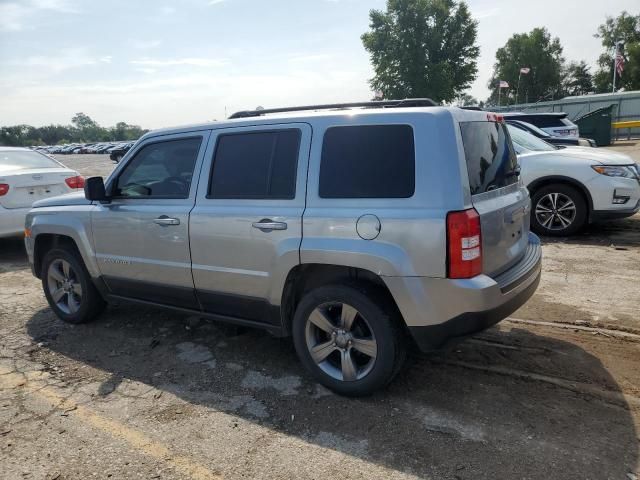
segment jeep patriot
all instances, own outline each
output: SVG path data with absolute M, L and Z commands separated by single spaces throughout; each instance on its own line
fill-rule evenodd
M 25 242 L 34 275 L 41 279 L 46 298 L 55 314 L 65 322 L 80 323 L 95 319 L 110 300 L 126 300 L 170 308 L 239 325 L 262 328 L 278 336 L 291 336 L 301 362 L 320 383 L 345 396 L 367 395 L 389 383 L 400 368 L 411 345 L 428 352 L 499 322 L 518 308 L 535 292 L 541 275 L 540 240 L 529 231 L 530 198 L 520 180 L 517 159 L 502 117 L 491 113 L 438 106 L 426 98 L 237 112 L 226 121 L 148 132 L 133 146 L 105 182 L 98 176 L 87 180 L 84 192 L 37 201 L 26 219 Z

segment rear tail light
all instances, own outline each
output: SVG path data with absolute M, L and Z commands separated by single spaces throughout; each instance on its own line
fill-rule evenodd
M 482 251 L 480 218 L 475 208 L 462 211 L 450 212 L 447 216 L 448 270 L 447 277 L 457 279 L 474 277 L 482 272 Z
M 0 196 L 3 196 L 7 194 L 9 190 L 9 185 L 7 184 L 2 183 L 1 185 L 0 183 Z
M 488 113 L 487 114 L 487 120 L 490 122 L 504 123 L 504 116 L 502 115 L 490 112 Z
M 70 188 L 75 189 L 79 189 L 84 188 L 85 180 L 83 176 L 76 176 L 72 177 L 65 178 L 65 182 Z

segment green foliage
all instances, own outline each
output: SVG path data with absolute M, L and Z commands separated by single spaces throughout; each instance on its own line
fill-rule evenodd
M 105 128 L 101 126 L 87 115 L 83 113 L 77 113 L 72 119 L 72 125 L 49 125 L 41 127 L 35 127 L 27 125 L 0 127 L 0 145 L 7 146 L 19 146 L 52 145 L 68 143 L 79 143 L 109 141 L 136 140 L 148 131 L 136 125 L 130 125 L 124 122 L 118 122 L 115 127 Z
M 593 78 L 596 91 L 600 93 L 612 92 L 613 85 L 614 53 L 616 42 L 623 41 L 623 47 L 622 51 L 625 59 L 625 67 L 623 73 L 616 81 L 616 89 L 624 88 L 628 90 L 640 89 L 640 14 L 633 16 L 624 10 L 617 18 L 607 17 L 605 23 L 599 26 L 595 37 L 601 39 L 604 50 L 598 60 L 599 68 Z
M 383 93 L 384 98 L 395 98 L 428 97 L 438 102 L 452 102 L 458 94 L 467 89 L 476 77 L 479 48 L 476 44 L 477 22 L 472 19 L 466 3 L 449 0 L 388 0 L 386 11 L 370 10 L 370 31 L 361 36 L 365 50 L 369 52 L 376 76 L 369 81 L 372 89 Z
M 590 72 L 590 68 L 584 60 L 578 63 L 574 62 L 570 63 L 563 74 L 563 80 L 562 84 L 563 94 L 573 96 L 586 94 L 593 91 L 593 83 L 592 76 Z
M 454 105 L 459 107 L 470 106 L 478 106 L 479 103 L 477 99 L 471 95 L 464 92 L 457 95 L 453 103 Z
M 491 79 L 487 85 L 493 91 L 487 102 L 491 104 L 497 104 L 498 93 L 497 85 L 500 80 L 507 81 L 510 86 L 508 90 L 502 89 L 502 104 L 517 103 L 516 93 L 521 67 L 530 67 L 529 73 L 521 76 L 520 86 L 518 95 L 520 104 L 525 101 L 534 102 L 544 99 L 558 96 L 561 91 L 562 70 L 564 59 L 562 55 L 563 49 L 558 38 L 552 38 L 549 32 L 544 28 L 534 28 L 530 33 L 514 34 L 496 53 L 496 61 Z

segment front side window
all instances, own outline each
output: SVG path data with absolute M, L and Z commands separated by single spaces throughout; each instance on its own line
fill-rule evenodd
M 297 165 L 300 145 L 301 133 L 299 129 L 282 129 L 284 130 L 246 132 L 220 135 L 217 142 L 208 193 L 208 198 L 221 199 L 291 199 L 295 198 Z
M 114 197 L 135 198 L 188 198 L 196 161 L 201 142 L 201 137 L 196 137 L 148 144 L 136 153 L 134 158 L 127 164 L 117 180 L 114 192 Z
M 319 192 L 320 198 L 407 198 L 413 195 L 415 188 L 415 152 L 413 130 L 409 125 L 369 125 L 367 126 L 346 126 L 328 128 L 324 136 L 320 170 Z

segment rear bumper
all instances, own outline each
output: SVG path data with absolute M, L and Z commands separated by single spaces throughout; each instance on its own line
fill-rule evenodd
M 24 208 L 6 209 L 0 206 L 0 237 L 16 236 L 24 233 L 25 218 L 31 207 Z
M 410 332 L 421 351 L 431 351 L 441 349 L 450 341 L 464 337 L 487 328 L 502 320 L 515 311 L 531 297 L 539 284 L 541 273 L 541 248 L 539 239 L 533 234 L 529 234 L 529 244 L 524 256 L 517 264 L 496 278 L 480 275 L 470 279 L 460 280 L 411 277 L 395 278 L 385 277 L 385 281 L 396 301 Z

